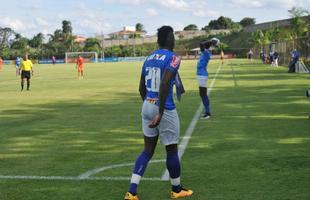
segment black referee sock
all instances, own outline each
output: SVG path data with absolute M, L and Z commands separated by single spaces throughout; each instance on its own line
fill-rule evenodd
M 30 86 L 30 80 L 27 80 L 27 90 L 29 90 Z
M 25 89 L 24 88 L 24 81 L 22 79 L 21 84 L 21 90 Z

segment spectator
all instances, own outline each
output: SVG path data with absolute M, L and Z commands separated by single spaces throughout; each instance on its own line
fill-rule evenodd
M 269 64 L 273 65 L 274 51 L 270 51 L 269 54 Z
M 265 54 L 263 50 L 261 50 L 260 55 L 260 60 L 261 58 L 263 65 L 265 62 Z
M 271 66 L 278 67 L 278 62 L 279 54 L 276 50 L 273 54 L 273 61 L 271 65 Z
M 296 50 L 298 49 L 294 49 L 291 53 L 291 60 L 289 64 L 289 69 L 288 73 L 294 73 L 296 71 L 296 67 L 295 66 L 298 61 L 299 61 L 300 53 Z
M 52 64 L 55 65 L 56 64 L 56 60 L 55 56 L 52 56 Z
M 252 62 L 253 56 L 253 52 L 251 48 L 250 50 L 247 54 L 249 60 Z

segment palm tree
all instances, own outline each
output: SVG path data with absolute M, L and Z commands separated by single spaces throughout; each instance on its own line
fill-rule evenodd
M 269 35 L 260 30 L 256 30 L 258 31 L 252 33 L 252 37 L 251 39 L 255 46 L 260 46 L 261 50 L 263 50 L 266 45 L 270 43 L 270 41 L 268 36 Z
M 309 14 L 309 12 L 301 8 L 295 7 L 294 7 L 290 10 L 288 10 L 292 18 L 291 23 L 292 28 L 292 32 L 293 46 L 295 49 L 295 44 L 297 39 L 302 36 L 309 31 L 308 29 L 307 22 L 301 18 Z

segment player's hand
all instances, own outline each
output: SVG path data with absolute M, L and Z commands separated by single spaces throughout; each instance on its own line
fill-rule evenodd
M 152 120 L 150 124 L 149 123 L 149 128 L 153 128 L 157 127 L 160 123 L 162 116 L 159 114 L 157 114 Z
M 31 73 L 33 77 L 34 74 L 34 71 L 32 69 Z

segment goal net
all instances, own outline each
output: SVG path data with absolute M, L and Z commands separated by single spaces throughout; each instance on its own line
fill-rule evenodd
M 298 61 L 295 65 L 295 72 L 298 73 L 309 73 L 309 70 L 302 61 Z
M 97 61 L 98 57 L 96 52 L 66 52 L 65 55 L 65 63 L 75 63 L 79 55 L 81 55 L 82 58 L 83 56 L 84 62 L 93 62 L 97 63 Z

